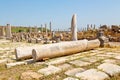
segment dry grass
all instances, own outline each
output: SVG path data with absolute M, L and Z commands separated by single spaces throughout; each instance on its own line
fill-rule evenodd
M 9 69 L 6 68 L 4 64 L 3 64 L 1 65 L 0 66 L 0 80 L 9 80 L 7 79 L 12 78 L 12 80 L 19 80 L 19 78 L 21 74 L 22 73 L 26 71 L 30 71 L 28 70 L 33 71 L 37 71 L 42 68 L 47 66 L 43 64 L 44 65 L 38 65 L 32 64 L 26 65 L 16 66 Z

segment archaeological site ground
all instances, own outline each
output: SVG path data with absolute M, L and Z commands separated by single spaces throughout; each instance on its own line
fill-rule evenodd
M 52 28 L 52 24 L 50 21 L 49 28 L 45 23 L 45 26 L 41 25 L 41 27 L 27 27 L 11 26 L 9 23 L 5 26 L 0 26 L 0 80 L 120 80 L 120 26 L 114 25 L 109 26 L 105 25 L 101 25 L 100 27 L 96 27 L 96 25 L 89 25 L 88 23 L 87 28 L 86 28 L 80 31 L 77 30 L 76 15 L 77 14 L 74 14 L 71 21 L 71 27 L 70 31 L 53 31 Z

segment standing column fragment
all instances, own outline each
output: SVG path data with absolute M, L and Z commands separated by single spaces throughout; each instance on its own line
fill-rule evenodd
M 76 14 L 74 14 L 72 18 L 71 25 L 72 38 L 72 41 L 76 41 L 77 39 L 77 25 Z

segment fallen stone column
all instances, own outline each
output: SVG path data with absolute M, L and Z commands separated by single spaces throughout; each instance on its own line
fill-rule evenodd
M 87 46 L 87 42 L 89 41 L 85 40 L 81 40 L 79 41 L 71 41 L 58 43 L 52 44 L 43 45 L 37 48 L 32 50 L 32 56 L 35 61 L 42 60 L 44 58 L 50 58 L 57 57 L 61 56 L 68 55 L 80 52 L 86 50 Z
M 91 40 L 87 42 L 87 46 L 86 50 L 90 50 L 96 48 L 98 48 L 100 45 L 100 41 L 97 39 L 93 40 Z
M 29 59 L 32 58 L 32 49 L 36 48 L 37 47 L 39 46 L 35 46 L 27 47 L 29 46 L 25 46 L 23 47 L 19 47 L 15 49 L 15 55 L 17 60 Z
M 50 58 L 57 57 L 61 56 L 68 55 L 76 53 L 83 51 L 92 49 L 96 48 L 100 46 L 100 41 L 97 39 L 93 40 L 89 40 L 91 41 L 86 40 L 74 41 L 64 42 L 60 43 L 52 44 L 43 45 L 37 48 L 32 50 L 32 56 L 35 61 L 42 60 L 40 59 L 46 58 Z
M 34 46 L 28 47 L 29 46 L 23 47 L 19 47 L 15 49 L 15 53 L 17 61 L 18 60 L 29 59 L 33 57 L 34 59 L 35 61 L 40 60 L 44 58 L 50 58 L 62 56 L 71 54 L 76 53 L 83 51 L 92 49 L 96 48 L 100 46 L 100 42 L 97 38 L 96 40 L 89 40 L 91 41 L 86 40 L 74 41 L 64 42 L 52 44 L 40 45 L 41 46 L 36 45 L 38 46 Z M 33 56 L 32 55 L 33 52 Z

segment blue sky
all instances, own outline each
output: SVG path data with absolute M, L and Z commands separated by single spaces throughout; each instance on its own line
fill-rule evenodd
M 79 29 L 86 27 L 87 24 L 95 24 L 98 26 L 101 24 L 107 24 L 109 25 L 114 24 L 119 25 L 120 23 L 120 0 L 0 0 L 0 25 L 5 25 L 8 23 L 12 24 L 10 25 L 23 26 L 39 26 L 42 24 L 49 24 L 50 20 L 52 23 L 53 30 L 54 29 L 67 29 L 70 27 L 72 15 L 75 13 L 77 14 L 77 24 Z

